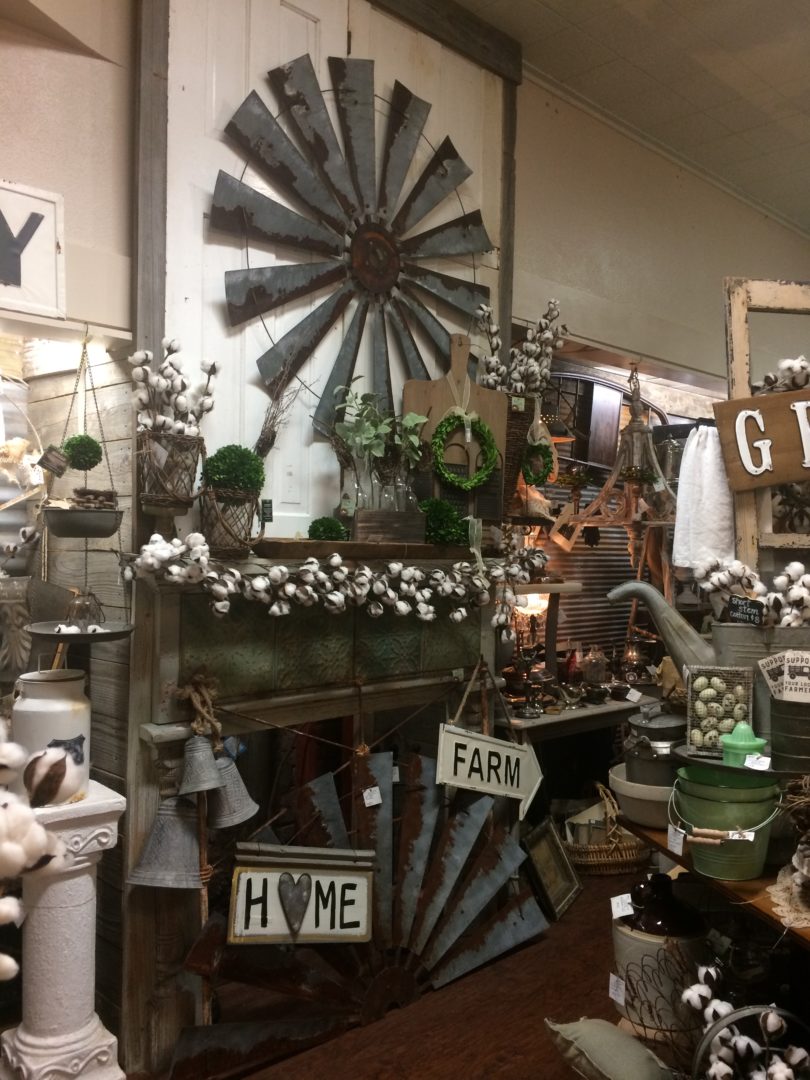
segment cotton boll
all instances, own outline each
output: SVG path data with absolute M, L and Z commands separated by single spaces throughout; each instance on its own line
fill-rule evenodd
M 16 743 L 3 741 L 0 745 L 0 784 L 9 784 L 16 776 L 18 772 L 24 765 L 28 757 L 28 750 Z
M 9 981 L 17 976 L 19 972 L 19 965 L 12 957 L 4 953 L 0 953 L 0 981 Z
M 707 1080 L 731 1080 L 734 1076 L 734 1068 L 722 1060 L 719 1060 L 712 1063 L 706 1074 Z
M 682 1002 L 697 1010 L 702 1010 L 711 996 L 711 989 L 701 983 L 697 983 L 685 989 L 682 993 L 681 998 Z
M 733 1007 L 730 1003 L 722 1001 L 718 999 L 712 999 L 704 1010 L 704 1018 L 707 1023 L 712 1023 L 728 1015 L 733 1011 Z
M 412 609 L 410 604 L 403 600 L 397 600 L 394 605 L 395 614 L 399 616 L 404 616 L 410 613 Z
M 788 564 L 785 568 L 785 574 L 787 574 L 792 581 L 798 581 L 805 572 L 805 567 L 803 563 L 795 561 Z
M 383 615 L 384 611 L 383 605 L 379 601 L 373 600 L 366 605 L 366 611 L 369 616 L 373 618 L 377 618 Z
M 763 1011 L 759 1018 L 760 1028 L 765 1038 L 771 1041 L 782 1037 L 786 1031 L 787 1027 L 785 1020 L 774 1010 L 768 1009 Z
M 9 896 L 0 897 L 0 925 L 4 925 L 19 921 L 22 917 L 22 906 L 21 902 L 17 897 Z
M 22 845 L 10 840 L 3 840 L 0 844 L 0 878 L 13 878 L 19 876 L 26 864 L 26 855 Z
M 785 1062 L 792 1067 L 806 1068 L 810 1062 L 810 1055 L 804 1047 L 796 1046 L 790 1046 L 785 1049 L 783 1053 Z
M 203 373 L 213 375 L 219 371 L 220 365 L 218 361 L 214 360 L 206 360 L 204 359 L 200 361 L 200 368 Z
M 216 616 L 221 617 L 227 614 L 230 609 L 230 601 L 226 599 L 220 599 L 211 605 Z
M 390 562 L 387 567 L 387 572 L 389 576 L 394 578 L 398 577 L 401 573 L 403 568 L 402 564 L 398 562 Z

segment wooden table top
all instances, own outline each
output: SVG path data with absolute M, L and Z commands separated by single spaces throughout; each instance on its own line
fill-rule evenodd
M 527 733 L 527 737 L 534 741 L 587 732 L 618 724 L 627 716 L 640 711 L 642 705 L 654 704 L 658 699 L 643 695 L 638 701 L 633 702 L 625 700 L 621 701 L 609 700 L 601 705 L 587 705 L 571 709 L 564 709 L 557 712 L 547 712 L 537 718 L 527 719 L 512 717 L 511 720 L 499 719 L 497 724 L 504 727 L 508 726 L 514 731 Z

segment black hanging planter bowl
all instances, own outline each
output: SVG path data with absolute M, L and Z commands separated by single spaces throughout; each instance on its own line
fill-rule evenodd
M 78 508 L 44 507 L 43 511 L 45 524 L 52 535 L 61 538 L 106 538 L 114 535 L 120 526 L 123 516 L 123 510 L 87 508 Z

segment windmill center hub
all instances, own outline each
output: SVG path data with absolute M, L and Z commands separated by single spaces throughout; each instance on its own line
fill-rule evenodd
M 352 271 L 356 279 L 363 288 L 372 293 L 388 292 L 396 283 L 400 272 L 400 262 L 395 240 L 387 230 L 377 224 L 365 224 L 359 226 L 350 244 L 350 258 Z

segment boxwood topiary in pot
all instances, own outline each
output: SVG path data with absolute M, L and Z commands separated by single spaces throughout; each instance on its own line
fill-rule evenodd
M 250 449 L 233 443 L 221 448 L 205 461 L 203 468 L 204 486 L 201 499 L 203 529 L 213 553 L 218 557 L 246 555 L 250 551 L 252 520 L 258 513 L 258 497 L 264 483 L 265 471 L 262 459 Z

